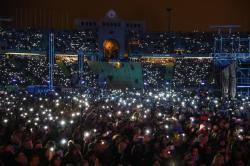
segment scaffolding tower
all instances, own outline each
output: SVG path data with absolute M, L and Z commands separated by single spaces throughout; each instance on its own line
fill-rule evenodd
M 234 63 L 236 64 L 234 74 L 236 78 L 236 87 L 235 87 L 237 95 L 245 95 L 250 96 L 250 37 L 246 38 L 237 37 L 228 35 L 224 36 L 220 33 L 220 37 L 216 37 L 214 41 L 214 51 L 213 55 L 214 63 L 221 66 L 227 66 Z M 235 80 L 230 80 L 231 82 Z
M 54 34 L 52 33 L 50 34 L 49 35 L 49 50 L 48 48 L 49 54 L 48 52 L 49 58 L 49 91 L 54 91 L 53 81 L 53 77 L 54 63 L 55 56 L 54 47 Z

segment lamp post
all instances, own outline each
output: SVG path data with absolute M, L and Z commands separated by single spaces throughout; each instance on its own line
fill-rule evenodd
M 167 15 L 167 32 L 171 32 L 171 23 L 172 19 L 171 16 L 172 18 L 172 13 L 173 9 L 172 8 L 168 8 L 166 9 Z

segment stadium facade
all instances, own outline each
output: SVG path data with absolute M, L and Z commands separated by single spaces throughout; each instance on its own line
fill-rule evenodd
M 114 10 L 111 10 L 106 13 L 105 17 L 101 19 L 98 21 L 92 20 L 88 20 L 76 19 L 75 21 L 75 25 L 78 30 L 92 30 L 97 32 L 98 37 L 97 41 L 100 54 L 101 55 L 103 55 L 106 59 L 110 59 L 119 57 L 120 58 L 124 57 L 127 52 L 128 54 L 128 37 L 127 39 L 128 33 L 133 32 L 140 34 L 144 34 L 145 32 L 145 23 L 142 21 L 126 21 L 120 18 Z

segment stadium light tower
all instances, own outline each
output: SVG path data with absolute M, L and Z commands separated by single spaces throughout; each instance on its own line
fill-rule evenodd
M 173 9 L 172 8 L 168 8 L 166 9 L 167 15 L 167 32 L 171 32 L 171 28 L 172 24 L 171 26 L 172 22 L 172 13 Z
M 54 34 L 52 33 L 50 34 L 49 35 L 49 91 L 54 91 L 53 81 L 53 77 L 54 61 L 55 56 L 54 49 Z

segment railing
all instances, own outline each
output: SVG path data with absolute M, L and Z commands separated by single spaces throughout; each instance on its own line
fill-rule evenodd
M 232 60 L 240 60 L 249 59 L 250 61 L 250 53 L 212 53 L 212 57 L 216 59 L 223 60 L 223 59 L 227 60 L 231 59 Z

